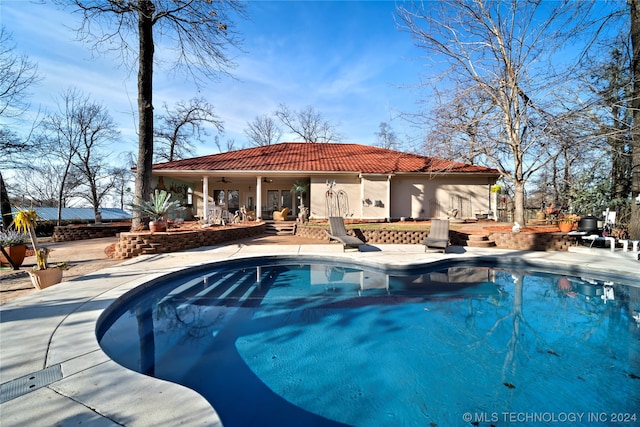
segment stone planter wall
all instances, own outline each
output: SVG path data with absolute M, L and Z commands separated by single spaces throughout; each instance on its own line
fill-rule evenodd
M 424 239 L 428 234 L 428 230 L 416 230 L 412 231 L 402 230 L 387 230 L 383 229 L 371 230 L 362 230 L 355 227 L 353 229 L 347 228 L 348 233 L 361 239 L 370 244 L 422 244 Z M 324 231 L 329 229 L 313 226 L 298 225 L 296 229 L 296 235 L 304 237 L 327 241 L 329 240 L 327 233 Z M 464 240 L 464 236 L 451 229 L 450 237 L 453 244 L 458 245 L 462 245 Z
M 295 235 L 302 237 L 328 241 L 329 240 L 328 236 L 325 231 L 329 229 L 327 228 L 317 227 L 313 227 L 297 224 L 295 231 Z
M 173 252 L 197 248 L 203 246 L 211 246 L 225 243 L 231 241 L 264 234 L 265 230 L 264 223 L 253 225 L 232 226 L 221 228 L 213 227 L 195 230 L 161 232 L 157 233 L 143 232 L 136 233 L 132 232 L 120 233 L 119 240 L 115 248 L 114 259 L 126 259 L 145 254 L 153 254 Z
M 85 226 L 55 226 L 51 241 L 56 242 L 83 240 L 117 236 L 118 233 L 130 231 L 131 225 L 124 225 L 120 226 L 112 225 L 89 225 Z
M 523 233 L 501 232 L 494 232 L 489 234 L 489 239 L 495 241 L 497 248 L 534 251 L 567 251 L 571 242 L 567 235 L 563 233 Z
M 506 249 L 537 251 L 567 251 L 570 244 L 570 240 L 565 233 L 523 233 L 501 232 L 488 232 L 488 239 L 494 241 L 497 248 Z M 428 231 L 386 230 L 382 229 L 374 230 L 359 230 L 357 227 L 353 229 L 347 229 L 350 234 L 360 238 L 370 244 L 422 244 L 423 240 L 428 235 Z M 304 237 L 322 240 L 329 240 L 323 228 L 299 225 L 296 229 L 296 234 Z M 458 246 L 467 246 L 468 235 L 451 229 L 450 234 L 451 244 Z

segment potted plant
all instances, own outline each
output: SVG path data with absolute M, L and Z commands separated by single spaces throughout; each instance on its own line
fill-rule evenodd
M 28 271 L 33 285 L 38 289 L 42 289 L 61 282 L 63 273 L 61 272 L 67 267 L 64 263 L 51 267 L 48 264 L 47 258 L 48 254 L 48 249 L 39 247 L 35 231 L 37 222 L 37 215 L 35 211 L 23 209 L 18 211 L 14 215 L 13 223 L 16 229 L 20 232 L 28 234 L 36 255 L 36 265 L 33 270 Z
M 17 270 L 22 264 L 26 255 L 27 248 L 26 243 L 28 240 L 28 236 L 14 229 L 8 229 L 4 231 L 0 231 L 0 248 L 1 252 L 0 261 L 0 265 L 9 264 L 13 270 Z
M 171 194 L 164 190 L 160 190 L 156 189 L 148 201 L 142 200 L 132 204 L 132 207 L 146 217 L 150 217 L 149 228 L 151 232 L 155 232 L 166 231 L 167 225 L 166 221 L 169 214 L 184 210 L 185 208 L 181 206 L 179 201 L 170 201 Z
M 566 233 L 572 231 L 575 225 L 580 219 L 579 215 L 571 214 L 566 214 L 561 217 L 558 221 L 558 226 L 561 232 Z

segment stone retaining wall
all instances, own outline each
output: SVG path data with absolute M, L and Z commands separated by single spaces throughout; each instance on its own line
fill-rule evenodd
M 519 250 L 538 251 L 568 251 L 571 242 L 566 233 L 523 233 L 501 232 L 493 232 L 489 234 L 489 239 L 494 241 L 498 248 Z
M 363 230 L 356 227 L 347 229 L 348 233 L 361 239 L 370 244 L 421 244 L 428 234 L 428 230 L 389 230 L 383 229 L 369 230 L 371 229 Z M 298 225 L 296 229 L 296 234 L 302 237 L 313 238 L 328 241 L 329 239 L 326 232 L 327 228 L 317 227 L 318 226 L 311 227 L 302 225 Z M 458 245 L 463 245 L 464 236 L 451 229 L 450 236 L 453 244 Z
M 173 252 L 197 248 L 203 246 L 211 246 L 263 234 L 265 230 L 265 223 L 260 223 L 253 225 L 203 228 L 199 230 L 172 231 L 155 233 L 143 232 L 136 233 L 132 232 L 121 233 L 113 255 L 114 259 L 127 259 L 143 254 L 153 254 Z
M 265 223 L 248 225 L 223 227 L 214 227 L 197 230 L 177 230 L 161 233 L 142 232 L 138 233 L 128 232 L 129 226 L 98 226 L 78 227 L 70 226 L 56 227 L 53 238 L 55 242 L 96 238 L 120 235 L 120 239 L 116 246 L 114 255 L 115 259 L 127 259 L 143 254 L 151 254 L 173 252 L 205 246 L 219 245 L 229 241 L 252 237 L 265 233 Z M 506 249 L 536 251 L 567 251 L 571 242 L 565 233 L 532 233 L 488 232 L 488 239 L 494 241 L 498 248 Z M 428 234 L 428 230 L 411 231 L 378 229 L 374 230 L 361 230 L 356 227 L 347 231 L 370 244 L 421 244 Z M 298 224 L 296 228 L 296 235 L 326 241 L 329 241 L 324 228 L 316 226 L 312 227 Z M 459 246 L 467 246 L 468 234 L 450 230 L 451 244 Z
M 501 232 L 487 232 L 488 239 L 494 241 L 498 248 L 507 249 L 537 251 L 567 251 L 570 244 L 569 238 L 563 233 L 523 233 Z M 382 229 L 372 230 L 361 230 L 356 227 L 352 229 L 347 229 L 350 235 L 356 236 L 370 244 L 422 244 L 423 240 L 428 235 L 428 231 L 386 230 Z M 327 235 L 322 227 L 312 227 L 298 224 L 295 235 L 322 240 L 329 240 Z M 468 234 L 450 230 L 451 244 L 459 246 L 467 246 Z
M 117 236 L 118 233 L 129 231 L 131 227 L 130 225 L 87 225 L 85 226 L 55 226 L 52 238 L 52 242 L 58 242 L 82 240 Z

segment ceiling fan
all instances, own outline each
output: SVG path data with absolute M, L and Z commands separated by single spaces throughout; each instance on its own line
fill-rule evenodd
M 269 179 L 265 177 L 264 179 L 263 177 L 263 183 L 270 183 L 274 181 L 271 179 Z
M 230 183 L 232 182 L 228 180 L 223 177 L 217 182 L 226 183 Z

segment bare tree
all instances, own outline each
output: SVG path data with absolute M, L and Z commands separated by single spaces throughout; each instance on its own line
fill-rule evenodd
M 454 91 L 446 94 L 440 93 L 436 88 L 434 98 L 436 107 L 424 114 L 406 115 L 411 119 L 419 123 L 430 123 L 424 149 L 431 156 L 457 160 L 471 164 L 479 164 L 481 154 L 479 147 L 485 137 L 482 133 L 485 129 L 482 125 L 487 118 L 492 108 L 483 96 L 482 92 L 472 87 L 457 86 Z
M 227 138 L 226 141 L 222 142 L 220 136 L 216 135 L 214 138 L 214 144 L 217 148 L 219 152 L 226 152 L 235 150 L 235 140 L 231 138 Z
M 48 156 L 39 158 L 32 164 L 29 174 L 19 174 L 16 178 L 16 186 L 23 198 L 29 200 L 33 206 L 46 207 L 69 207 L 72 200 L 80 194 L 77 191 L 80 187 L 82 183 L 82 177 L 76 169 L 72 169 L 65 174 L 64 164 L 57 162 L 55 158 Z M 57 219 L 59 224 L 60 218 Z M 63 189 L 62 193 L 59 192 Z
M 378 139 L 378 143 L 382 148 L 389 149 L 395 149 L 398 143 L 397 135 L 393 130 L 391 126 L 386 122 L 381 122 L 379 126 L 379 131 L 374 133 Z
M 154 128 L 153 121 L 153 76 L 154 54 L 157 43 L 154 36 L 175 48 L 175 70 L 184 70 L 199 82 L 199 77 L 216 78 L 219 72 L 225 73 L 233 65 L 226 51 L 227 46 L 237 45 L 237 38 L 232 29 L 232 15 L 243 15 L 243 4 L 235 0 L 216 1 L 172 0 L 135 0 L 129 1 L 107 0 L 72 0 L 76 10 L 82 12 L 83 20 L 78 33 L 82 39 L 93 41 L 96 48 L 104 47 L 115 50 L 122 55 L 122 60 L 126 62 L 129 54 L 138 59 L 138 101 L 139 137 L 135 186 L 135 197 L 147 201 L 151 191 Z M 142 218 L 137 211 L 134 215 L 133 227 L 138 228 Z
M 271 116 L 265 114 L 261 116 L 257 116 L 252 122 L 247 122 L 247 128 L 244 132 L 250 140 L 256 146 L 265 146 L 278 143 L 282 135 L 282 131 Z
M 60 182 L 58 192 L 58 223 L 61 218 L 61 209 L 65 204 L 65 198 L 68 193 L 67 185 L 72 184 L 71 178 L 77 173 L 83 176 L 83 183 L 88 190 L 78 195 L 90 201 L 96 214 L 99 210 L 100 202 L 111 186 L 106 167 L 106 156 L 102 149 L 105 145 L 118 139 L 119 135 L 116 124 L 102 105 L 90 101 L 89 97 L 84 95 L 76 89 L 69 89 L 58 97 L 58 111 L 47 116 L 44 123 L 47 151 L 55 160 L 59 172 Z
M 284 124 L 286 128 L 299 137 L 303 142 L 314 143 L 324 143 L 339 141 L 342 137 L 337 131 L 335 126 L 329 121 L 325 119 L 322 114 L 310 106 L 298 111 L 292 111 L 286 105 L 281 104 L 275 114 L 278 119 Z
M 16 54 L 11 35 L 4 26 L 0 26 L 0 119 L 15 118 L 20 116 L 28 107 L 29 88 L 40 80 L 37 70 L 37 66 L 24 55 Z M 30 131 L 29 136 L 21 137 L 7 127 L 6 123 L 0 123 L 0 167 L 0 216 L 3 226 L 8 223 L 11 216 L 11 206 L 6 183 L 1 170 L 16 167 L 17 163 L 15 159 L 16 154 L 25 154 L 33 148 L 33 142 Z
M 608 207 L 617 211 L 617 221 L 625 225 L 629 224 L 632 175 L 632 159 L 631 155 L 632 145 L 631 66 L 631 57 L 630 42 L 627 30 L 625 35 L 614 39 L 615 44 L 603 46 L 606 54 L 602 53 L 585 64 L 583 71 L 583 86 L 591 92 L 590 97 L 583 102 L 582 114 L 584 119 L 574 122 L 574 126 L 581 125 L 591 128 L 594 137 L 589 148 L 593 155 L 600 156 L 606 163 L 607 167 L 604 175 L 605 201 L 598 206 L 604 208 Z
M 130 206 L 134 200 L 132 183 L 133 184 L 135 177 L 133 171 L 136 161 L 131 152 L 123 154 L 121 158 L 118 161 L 118 165 L 112 168 L 112 175 L 114 180 L 113 197 L 120 209 L 124 210 L 126 206 Z
M 97 218 L 102 201 L 114 186 L 114 178 L 112 174 L 112 168 L 107 164 L 108 153 L 104 150 L 108 145 L 119 140 L 120 135 L 116 124 L 104 106 L 96 103 L 87 102 L 77 105 L 73 120 L 77 122 L 81 143 L 74 157 L 74 166 L 83 177 L 83 186 L 87 189 L 81 193 L 81 197 L 88 201 L 94 209 L 94 216 Z
M 66 205 L 65 198 L 69 191 L 66 184 L 70 184 L 73 173 L 73 159 L 80 147 L 81 131 L 74 119 L 77 108 L 76 103 L 88 102 L 76 89 L 69 89 L 58 97 L 56 102 L 58 111 L 47 115 L 43 121 L 44 135 L 44 145 L 48 156 L 57 164 L 59 184 L 57 191 L 57 203 L 58 211 L 57 220 L 58 226 L 61 221 L 61 209 Z
M 37 70 L 37 65 L 31 61 L 26 55 L 19 55 L 15 53 L 15 47 L 12 43 L 12 38 L 10 33 L 6 31 L 5 26 L 0 26 L 0 117 L 5 118 L 20 116 L 29 106 L 28 101 L 28 91 L 31 86 L 40 80 Z
M 631 60 L 632 90 L 632 109 L 633 113 L 632 142 L 632 179 L 631 192 L 632 200 L 631 217 L 629 227 L 630 236 L 634 239 L 640 239 L 640 0 L 628 0 L 630 11 L 630 21 L 632 56 Z
M 555 3 L 475 0 L 444 0 L 438 2 L 402 4 L 397 9 L 402 28 L 411 33 L 418 46 L 427 50 L 434 61 L 444 62 L 448 66 L 439 83 L 456 87 L 463 85 L 481 93 L 487 115 L 478 124 L 483 130 L 477 129 L 484 138 L 475 147 L 481 149 L 484 162 L 500 171 L 504 179 L 510 181 L 514 188 L 515 220 L 525 224 L 525 183 L 552 155 L 546 156 L 557 136 L 556 123 L 566 119 L 563 112 L 555 111 L 548 100 L 554 91 L 559 92 L 567 78 L 549 65 L 552 54 L 569 40 L 579 34 L 578 27 L 584 24 L 591 4 L 568 2 Z
M 16 155 L 24 152 L 30 149 L 31 145 L 29 139 L 26 140 L 21 138 L 14 132 L 3 126 L 0 126 L 0 153 L 3 153 L 0 157 L 0 218 L 2 221 L 2 228 L 6 228 L 11 222 L 11 215 L 12 211 L 8 188 L 8 183 L 6 183 L 2 173 L 3 170 L 17 168 L 18 164 L 16 160 Z
M 214 107 L 203 98 L 193 98 L 187 102 L 183 101 L 178 102 L 172 111 L 164 103 L 165 114 L 155 118 L 159 123 L 155 131 L 157 144 L 156 157 L 166 161 L 185 159 L 188 155 L 193 155 L 195 142 L 203 143 L 203 137 L 207 136 L 206 124 L 213 125 L 219 132 L 224 130 L 223 122 L 214 113 Z

